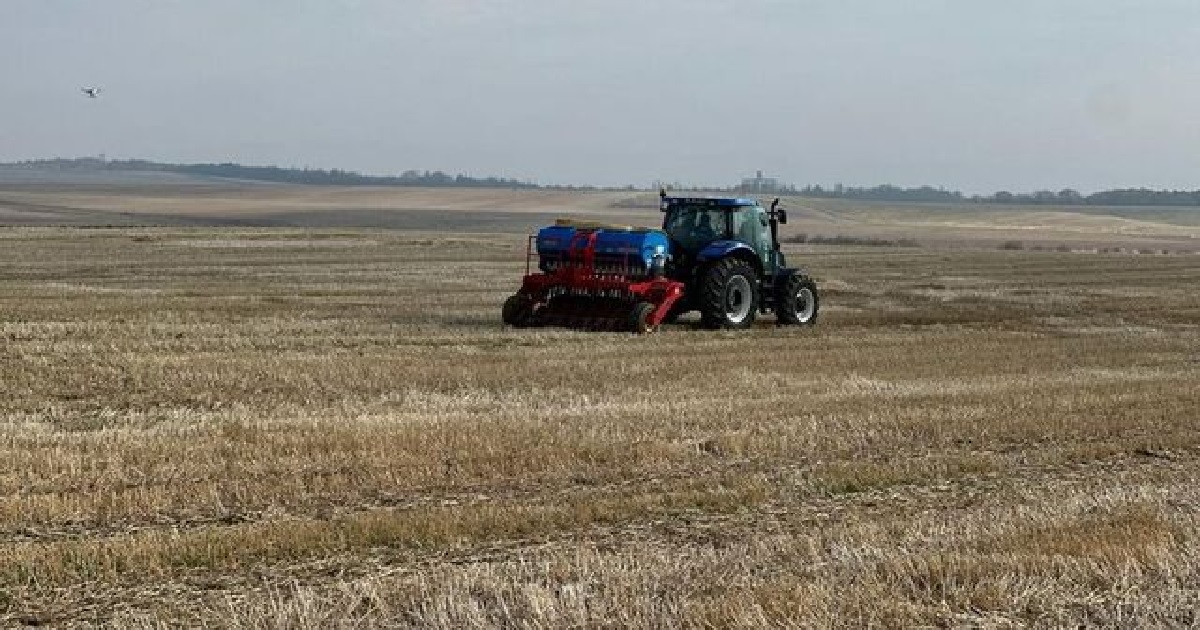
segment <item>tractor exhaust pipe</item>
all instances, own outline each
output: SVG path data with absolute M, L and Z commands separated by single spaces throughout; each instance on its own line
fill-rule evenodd
M 780 207 L 781 199 L 777 197 L 771 203 L 769 214 L 772 243 L 773 249 L 778 252 L 781 248 L 778 233 L 778 225 L 787 223 L 787 215 L 786 210 Z

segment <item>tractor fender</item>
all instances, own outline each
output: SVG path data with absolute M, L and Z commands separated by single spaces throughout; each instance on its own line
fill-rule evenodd
M 763 268 L 761 260 L 752 247 L 740 241 L 720 240 L 710 243 L 701 250 L 697 256 L 697 263 L 707 263 L 723 259 L 731 256 L 741 258 L 753 265 L 760 278 L 763 277 Z

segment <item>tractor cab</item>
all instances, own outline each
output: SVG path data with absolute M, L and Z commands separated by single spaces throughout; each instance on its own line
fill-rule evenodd
M 782 253 L 773 245 L 770 212 L 755 200 L 739 198 L 671 198 L 663 196 L 661 209 L 664 213 L 663 230 L 671 239 L 674 246 L 674 255 L 681 260 L 708 260 L 724 256 L 735 250 L 745 250 L 745 255 L 762 275 L 774 275 L 776 270 L 785 266 Z

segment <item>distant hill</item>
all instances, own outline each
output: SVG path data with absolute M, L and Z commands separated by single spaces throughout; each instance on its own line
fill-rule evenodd
M 229 180 L 163 172 L 127 171 L 93 171 L 73 169 L 69 170 L 42 168 L 26 168 L 0 165 L 0 186 L 133 186 L 178 185 L 197 185 L 218 184 Z M 273 185 L 267 182 L 241 182 L 250 185 Z

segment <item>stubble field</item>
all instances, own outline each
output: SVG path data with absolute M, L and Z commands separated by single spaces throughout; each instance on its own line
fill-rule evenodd
M 524 271 L 521 230 L 492 234 L 356 229 L 164 227 L 99 229 L 24 227 L 0 229 L 0 625 L 262 628 L 520 627 L 1174 626 L 1195 624 L 1200 598 L 1200 255 L 1006 251 L 984 239 L 979 246 L 872 247 L 790 244 L 789 255 L 811 269 L 825 293 L 818 326 L 715 333 L 679 324 L 651 336 L 503 329 L 497 311 Z M 1081 230 L 1079 241 L 1114 237 Z

